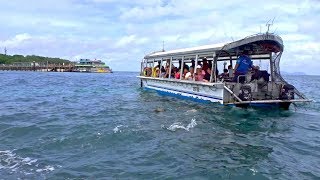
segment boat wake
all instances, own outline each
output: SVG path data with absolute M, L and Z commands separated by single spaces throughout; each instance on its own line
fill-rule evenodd
M 192 128 L 194 128 L 197 124 L 195 119 L 192 119 L 190 123 L 185 127 L 186 126 L 183 126 L 181 122 L 178 122 L 174 123 L 167 128 L 168 130 L 172 131 L 176 131 L 178 129 L 183 129 L 187 131 L 188 131 Z

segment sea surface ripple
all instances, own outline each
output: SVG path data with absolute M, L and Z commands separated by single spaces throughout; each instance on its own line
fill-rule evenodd
M 0 72 L 0 179 L 320 179 L 320 76 L 286 76 L 285 78 L 315 102 L 294 106 L 288 111 L 269 109 L 241 109 L 233 107 L 226 107 L 211 103 L 205 104 L 169 97 L 161 96 L 152 91 L 141 90 L 137 73 L 119 72 L 107 74 L 26 72 Z

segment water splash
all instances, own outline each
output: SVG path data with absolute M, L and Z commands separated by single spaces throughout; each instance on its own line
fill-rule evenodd
M 28 157 L 24 158 L 21 157 L 17 155 L 12 151 L 8 150 L 4 150 L 6 151 L 0 151 L 0 169 L 12 169 L 10 170 L 15 171 L 20 167 L 26 165 L 31 165 L 38 161 L 36 160 L 38 159 L 32 159 Z
M 117 126 L 113 129 L 114 134 L 115 133 L 121 132 L 120 133 L 122 132 L 119 128 L 123 126 L 124 125 L 119 125 Z
M 167 128 L 168 130 L 172 131 L 176 131 L 178 129 L 183 129 L 187 131 L 188 131 L 192 128 L 194 128 L 197 124 L 195 119 L 192 119 L 190 123 L 185 127 L 186 126 L 183 126 L 181 122 L 178 122 L 174 123 Z
M 192 110 L 187 110 L 187 113 L 196 113 L 198 111 L 195 109 L 190 109 Z
M 253 172 L 253 176 L 254 174 L 255 176 L 258 171 L 256 169 L 252 168 L 248 169 Z
M 42 168 L 40 164 L 39 164 L 37 159 L 33 159 L 29 157 L 24 158 L 14 153 L 14 149 L 13 151 L 7 150 L 3 150 L 5 151 L 0 151 L 0 170 L 3 169 L 7 169 L 12 172 L 22 172 L 27 175 L 29 174 L 33 174 L 35 172 L 40 172 L 47 171 L 45 172 L 54 171 L 55 169 L 53 166 L 47 165 Z
M 44 172 L 53 171 L 56 169 L 52 166 L 48 165 L 49 166 L 45 166 L 45 167 L 41 169 L 37 169 L 36 172 Z

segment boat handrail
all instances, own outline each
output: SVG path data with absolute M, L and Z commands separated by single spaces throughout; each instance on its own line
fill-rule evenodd
M 198 81 L 182 80 L 177 79 L 161 78 L 151 77 L 141 76 L 137 76 L 138 78 L 145 79 L 150 79 L 164 81 L 175 82 L 179 82 L 187 84 L 201 85 L 208 86 L 215 86 L 220 85 L 222 86 L 226 83 L 222 82 L 213 82 L 215 83 L 207 82 Z
M 226 86 L 224 86 L 224 90 L 225 89 L 232 95 L 240 102 L 242 102 L 242 100 L 231 90 Z
M 241 77 L 245 77 L 245 82 L 246 80 L 246 76 L 248 75 L 239 75 L 237 78 L 237 82 L 238 84 Z

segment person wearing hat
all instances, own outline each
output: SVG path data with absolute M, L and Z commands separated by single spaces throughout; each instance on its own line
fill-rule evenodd
M 198 81 L 203 81 L 204 74 L 202 72 L 202 66 L 201 65 L 197 65 L 196 69 L 195 80 Z

